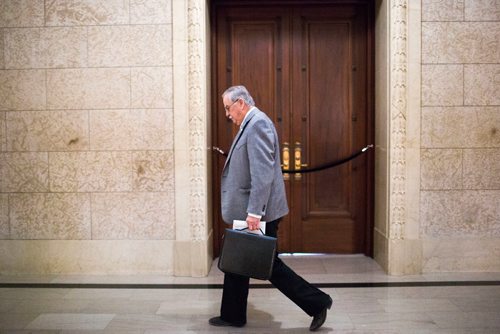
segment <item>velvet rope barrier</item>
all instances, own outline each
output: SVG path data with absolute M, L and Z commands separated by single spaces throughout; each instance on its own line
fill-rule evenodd
M 375 145 L 371 144 L 354 153 L 347 157 L 314 167 L 297 170 L 282 170 L 283 173 L 293 174 L 298 173 L 307 173 L 319 171 L 337 166 L 343 164 L 352 160 L 356 158 L 370 149 Z M 227 153 L 226 153 L 218 147 L 213 146 L 215 147 L 211 148 L 216 152 L 225 157 L 227 157 Z

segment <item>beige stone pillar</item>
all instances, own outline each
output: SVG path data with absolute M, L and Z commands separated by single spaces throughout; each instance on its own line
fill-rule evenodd
M 422 269 L 422 244 L 419 237 L 420 141 L 420 78 L 420 2 L 413 1 L 410 7 L 409 0 L 378 0 L 376 5 L 376 140 L 375 233 L 374 237 L 375 249 L 375 258 L 389 274 L 398 275 L 419 273 Z
M 208 129 L 209 125 L 208 113 L 209 108 L 208 51 L 209 37 L 208 30 L 208 9 L 205 0 L 172 0 L 173 20 L 174 105 L 175 155 L 176 234 L 174 261 L 174 275 L 179 276 L 190 276 L 197 277 L 207 275 L 212 261 L 212 231 L 210 219 L 211 215 L 208 196 L 210 168 L 208 147 L 209 135 Z

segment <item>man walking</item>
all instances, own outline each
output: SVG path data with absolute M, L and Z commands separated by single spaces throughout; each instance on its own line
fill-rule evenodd
M 221 183 L 221 200 L 222 218 L 227 224 L 232 224 L 234 220 L 246 220 L 250 230 L 258 230 L 261 220 L 266 222 L 266 235 L 276 237 L 280 220 L 288 211 L 285 189 L 281 168 L 278 136 L 273 123 L 266 114 L 256 108 L 253 98 L 244 86 L 234 86 L 227 89 L 222 96 L 226 116 L 235 124 L 241 128 L 234 139 L 223 169 Z M 314 331 L 321 327 L 326 320 L 327 310 L 331 308 L 332 302 L 330 296 L 313 286 L 298 275 L 276 256 L 270 282 L 304 311 L 313 318 L 309 330 Z M 241 327 L 246 324 L 247 302 L 249 287 L 249 277 L 226 273 L 224 277 L 224 284 L 220 316 L 209 319 L 209 323 L 214 326 L 228 326 Z

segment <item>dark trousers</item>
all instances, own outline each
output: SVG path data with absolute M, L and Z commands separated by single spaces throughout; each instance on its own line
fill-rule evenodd
M 325 308 L 329 301 L 329 296 L 303 279 L 291 269 L 276 255 L 270 282 L 305 312 L 310 316 L 315 316 Z M 240 324 L 246 323 L 247 303 L 249 288 L 249 277 L 226 273 L 224 277 L 224 283 L 221 310 L 221 318 L 226 321 L 233 323 Z M 274 237 L 277 237 L 279 220 L 266 223 L 266 235 Z

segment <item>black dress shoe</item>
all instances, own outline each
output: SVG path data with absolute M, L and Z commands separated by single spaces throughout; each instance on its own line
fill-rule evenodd
M 331 308 L 333 302 L 330 296 L 329 299 L 328 303 L 325 307 L 321 312 L 314 316 L 310 326 L 310 331 L 315 331 L 321 327 L 324 323 L 326 319 L 327 315 L 327 310 Z
M 220 318 L 222 317 L 214 317 L 210 319 L 209 320 L 209 324 L 213 326 L 222 327 L 229 327 L 227 326 L 236 327 L 242 327 L 246 324 L 245 323 L 239 324 L 241 323 L 234 323 L 228 322 L 222 319 Z

